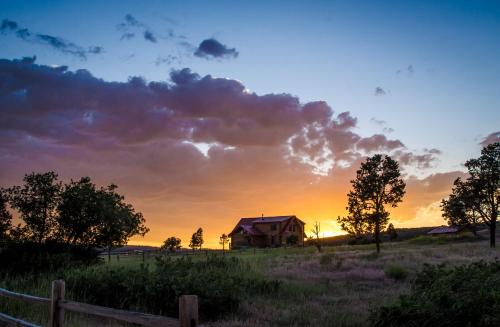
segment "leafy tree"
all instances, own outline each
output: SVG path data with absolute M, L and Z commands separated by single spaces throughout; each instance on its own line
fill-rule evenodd
M 112 248 L 125 245 L 132 236 L 139 235 L 144 236 L 149 230 L 145 225 L 145 220 L 141 212 L 136 212 L 132 205 L 125 203 L 123 196 L 115 192 L 117 186 L 112 184 L 105 188 L 101 188 L 98 193 L 99 209 L 100 214 L 99 223 L 96 229 L 97 234 L 95 240 L 95 244 L 102 246 L 108 249 L 108 259 Z
M 102 199 L 100 192 L 91 181 L 89 177 L 83 177 L 78 181 L 72 181 L 64 186 L 61 196 L 61 200 L 58 206 L 59 215 L 57 219 L 58 227 L 58 237 L 68 244 L 82 244 L 91 246 L 96 245 L 96 238 L 101 219 Z
M 322 246 L 320 236 L 321 229 L 320 224 L 319 222 L 315 222 L 311 231 L 314 237 L 314 244 L 317 248 L 318 252 L 321 252 L 322 248 Z
M 405 184 L 401 177 L 398 163 L 388 156 L 384 156 L 377 154 L 368 158 L 362 163 L 360 168 L 357 172 L 356 179 L 351 181 L 352 189 L 348 194 L 348 210 L 352 219 L 346 219 L 341 222 L 341 227 L 348 232 L 366 230 L 373 233 L 376 245 L 377 253 L 380 253 L 380 234 L 384 229 L 389 220 L 389 214 L 384 207 L 388 205 L 395 208 L 401 201 L 405 193 Z
M 454 182 L 454 184 L 451 195 L 448 198 L 441 201 L 442 214 L 450 226 L 470 226 L 475 234 L 475 227 L 479 221 L 480 217 L 479 214 L 475 208 L 474 202 L 476 201 L 476 193 L 472 187 L 472 183 L 466 181 L 464 182 L 461 178 L 457 178 Z
M 189 246 L 189 247 L 193 249 L 199 248 L 201 251 L 202 244 L 204 243 L 203 236 L 203 232 L 202 228 L 198 228 L 198 229 L 194 234 L 193 232 L 191 240 Z
M 174 252 L 180 249 L 181 249 L 181 239 L 174 236 L 173 236 L 166 239 L 161 247 L 161 249 L 165 249 L 169 251 L 170 252 Z
M 397 239 L 398 235 L 394 226 L 391 222 L 388 226 L 386 231 L 389 236 L 389 239 L 392 241 L 396 239 Z
M 468 170 L 470 176 L 467 180 L 466 183 L 470 191 L 472 208 L 478 213 L 481 219 L 490 229 L 490 246 L 495 248 L 495 237 L 497 220 L 499 215 L 500 191 L 500 141 L 489 145 L 482 149 L 480 158 L 474 159 L 470 159 L 465 164 Z
M 0 189 L 0 241 L 6 240 L 8 237 L 8 233 L 11 229 L 12 227 L 11 225 L 12 217 L 11 213 L 7 210 L 7 199 L 3 192 L 4 191 Z
M 11 207 L 20 213 L 20 217 L 25 223 L 22 234 L 30 240 L 41 243 L 53 236 L 55 232 L 56 223 L 57 207 L 60 199 L 61 183 L 57 181 L 57 174 L 53 172 L 45 173 L 31 173 L 23 178 L 24 186 L 15 186 L 8 189 L 8 194 Z
M 140 212 L 136 212 L 132 206 L 124 202 L 124 197 L 116 192 L 117 185 L 111 185 L 106 188 L 97 189 L 89 177 L 84 177 L 77 181 L 72 181 L 64 186 L 58 208 L 59 215 L 57 219 L 58 229 L 57 236 L 67 244 L 78 244 L 91 247 L 106 247 L 109 252 L 112 248 L 126 244 L 131 237 L 137 235 L 144 235 L 150 230 L 144 225 L 145 221 Z
M 228 245 L 229 245 L 230 240 L 229 236 L 225 235 L 227 234 L 222 234 L 220 237 L 219 244 L 222 245 L 223 254 L 225 250 L 225 246 Z
M 371 232 L 371 228 L 370 221 L 368 221 L 364 215 L 362 203 L 360 202 L 358 198 L 352 197 L 348 197 L 348 205 L 347 209 L 349 213 L 349 215 L 345 217 L 338 216 L 337 221 L 341 227 L 341 229 L 345 231 L 349 234 L 355 236 L 356 238 L 360 238 L 367 234 Z

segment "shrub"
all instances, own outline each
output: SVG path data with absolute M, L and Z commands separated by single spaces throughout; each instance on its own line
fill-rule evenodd
M 319 261 L 320 263 L 320 265 L 330 265 L 332 262 L 335 256 L 333 253 L 327 253 L 322 255 L 321 256 Z
M 299 240 L 298 236 L 294 234 L 293 234 L 289 236 L 288 236 L 286 240 L 286 244 L 289 245 L 297 245 Z
M 405 280 L 408 274 L 407 270 L 403 267 L 395 264 L 389 264 L 385 267 L 384 271 L 386 276 L 393 279 L 397 281 L 400 281 Z
M 489 263 L 478 262 L 455 267 L 448 267 L 443 265 L 435 266 L 426 265 L 418 275 L 409 294 L 400 296 L 397 303 L 379 308 L 370 315 L 371 326 L 476 326 L 483 327 L 500 325 L 500 262 Z
M 99 262 L 98 252 L 93 249 L 74 245 L 69 245 L 56 242 L 48 241 L 42 244 L 32 242 L 12 243 L 7 243 L 4 247 L 0 249 L 0 274 L 22 274 L 50 272 L 56 272 L 76 266 L 81 265 L 89 265 Z
M 80 301 L 114 308 L 140 311 L 171 316 L 178 316 L 178 296 L 184 294 L 195 294 L 199 296 L 200 315 L 205 318 L 212 319 L 235 310 L 243 298 L 250 295 L 273 292 L 279 287 L 279 282 L 267 280 L 253 272 L 249 265 L 236 258 L 224 258 L 209 256 L 206 261 L 193 261 L 189 258 L 158 258 L 154 270 L 144 266 L 132 268 L 103 266 L 75 272 L 66 277 L 67 286 Z

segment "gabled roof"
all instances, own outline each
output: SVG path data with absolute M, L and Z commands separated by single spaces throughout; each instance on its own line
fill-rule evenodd
M 255 224 L 272 223 L 285 222 L 293 218 L 297 219 L 301 224 L 306 224 L 293 215 L 288 215 L 286 216 L 282 216 L 260 217 L 255 217 L 241 218 L 237 225 L 233 229 L 228 235 L 230 236 L 236 232 L 241 228 L 251 235 L 257 236 L 262 235 L 266 235 L 253 226 Z
M 427 234 L 450 234 L 459 232 L 459 227 L 455 226 L 440 226 L 428 232 Z

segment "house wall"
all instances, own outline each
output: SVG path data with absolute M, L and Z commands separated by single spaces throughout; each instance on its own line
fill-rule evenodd
M 262 232 L 267 235 L 265 243 L 266 243 L 266 246 L 276 246 L 281 245 L 280 240 L 280 235 L 281 223 L 271 223 L 266 222 L 264 223 L 258 223 L 254 225 L 256 228 Z M 271 230 L 271 226 L 274 224 L 276 225 L 276 230 Z M 274 237 L 274 241 L 273 243 L 273 239 Z
M 303 245 L 304 243 L 304 225 L 295 219 L 289 223 L 289 224 L 285 226 L 284 225 L 285 229 L 283 232 L 283 236 L 282 238 L 284 243 L 282 244 L 286 244 L 286 240 L 289 236 L 294 235 L 296 235 L 298 239 L 298 245 Z M 295 231 L 293 231 L 293 227 L 295 224 Z M 292 227 L 292 230 L 290 231 L 289 227 Z
M 240 233 L 236 233 L 232 235 L 231 236 L 231 248 L 235 248 L 245 246 L 249 246 L 248 240 L 246 235 Z
M 304 245 L 304 225 L 295 219 L 289 222 L 273 223 L 277 226 L 276 230 L 271 230 L 272 223 L 264 222 L 266 223 L 258 223 L 254 226 L 267 235 L 266 246 L 277 246 L 286 245 L 287 238 L 291 235 L 296 235 L 298 238 L 298 245 Z M 288 226 L 292 225 L 296 225 L 295 231 L 289 231 Z M 273 237 L 274 235 L 274 243 L 272 243 Z M 286 229 L 281 232 L 284 227 Z

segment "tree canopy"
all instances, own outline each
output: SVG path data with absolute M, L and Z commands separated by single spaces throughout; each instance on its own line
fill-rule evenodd
M 97 188 L 88 177 L 83 177 L 77 181 L 72 181 L 64 185 L 57 181 L 57 175 L 53 172 L 46 173 L 32 173 L 24 177 L 22 186 L 13 186 L 7 190 L 7 198 L 11 207 L 19 212 L 20 217 L 24 224 L 14 228 L 10 227 L 10 234 L 25 240 L 41 243 L 50 240 L 89 247 L 105 247 L 109 249 L 126 244 L 131 237 L 137 235 L 145 235 L 149 230 L 145 225 L 145 220 L 141 212 L 136 212 L 132 205 L 125 202 L 124 197 L 116 192 L 117 186 L 113 184 L 106 187 Z M 10 213 L 3 213 L 3 196 L 0 200 L 0 221 L 9 221 Z M 1 216 L 6 216 L 3 220 Z
M 23 178 L 24 186 L 13 186 L 7 190 L 11 207 L 19 212 L 24 224 L 22 232 L 25 238 L 40 243 L 47 239 L 53 237 L 56 230 L 56 224 L 57 208 L 60 198 L 61 183 L 57 179 L 58 175 L 54 172 L 49 172 L 45 173 L 32 173 L 27 175 Z
M 445 218 L 450 226 L 471 226 L 475 232 L 475 225 L 479 222 L 480 218 L 478 211 L 475 208 L 474 202 L 476 201 L 476 195 L 471 183 L 464 181 L 460 178 L 457 178 L 454 182 L 452 192 L 448 198 L 441 201 L 442 216 Z
M 348 205 L 346 208 L 350 214 L 346 217 L 338 217 L 338 221 L 342 229 L 349 233 L 357 236 L 367 233 L 373 233 L 376 245 L 377 252 L 380 252 L 380 232 L 384 230 L 389 220 L 389 213 L 386 209 L 386 206 L 395 207 L 401 202 L 405 192 L 405 182 L 402 180 L 398 163 L 388 156 L 384 156 L 377 154 L 366 159 L 357 171 L 356 179 L 351 181 L 352 189 L 348 194 Z
M 181 247 L 181 239 L 174 236 L 173 236 L 166 239 L 161 247 L 161 249 L 167 250 L 170 252 L 174 252 L 180 249 Z
M 455 224 L 468 223 L 474 223 L 478 220 L 483 222 L 489 227 L 490 233 L 490 246 L 495 248 L 496 230 L 496 226 L 499 214 L 500 192 L 500 142 L 495 142 L 483 148 L 480 157 L 468 160 L 465 164 L 470 176 L 464 181 L 460 180 L 456 180 L 451 194 L 449 198 L 442 201 L 443 216 L 450 222 Z
M 3 191 L 3 190 L 0 189 L 0 241 L 7 239 L 9 230 L 12 228 L 11 223 L 12 219 L 12 215 L 11 214 L 7 209 L 7 199 Z
M 203 230 L 202 228 L 198 228 L 198 230 L 194 233 L 192 235 L 190 242 L 189 247 L 193 249 L 193 250 L 197 248 L 201 249 L 203 242 L 204 244 L 203 235 Z

